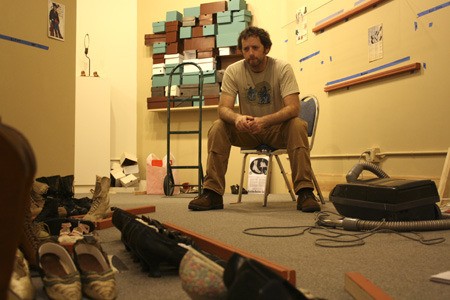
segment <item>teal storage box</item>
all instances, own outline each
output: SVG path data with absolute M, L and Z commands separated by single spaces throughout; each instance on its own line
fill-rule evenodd
M 192 27 L 180 27 L 179 38 L 182 39 L 191 38 L 192 36 Z
M 153 46 L 153 54 L 157 54 L 166 53 L 166 43 L 164 42 L 160 42 L 158 43 L 154 43 Z
M 218 34 L 216 37 L 216 47 L 220 48 L 221 47 L 226 47 L 237 46 L 238 44 L 238 40 L 240 32 L 236 32 L 234 33 Z
M 166 13 L 166 22 L 175 21 L 182 21 L 183 15 L 178 11 L 169 11 L 167 12 Z
M 183 85 L 192 84 L 199 84 L 199 73 L 197 72 L 191 72 L 189 73 L 183 73 L 182 76 L 182 83 Z M 208 70 L 203 72 L 203 84 L 216 83 L 216 70 Z
M 165 64 L 165 74 L 169 75 L 172 71 L 178 64 Z M 183 66 L 179 66 L 181 67 L 177 68 L 174 74 L 181 74 L 183 71 Z
M 247 4 L 245 0 L 229 0 L 228 5 L 228 10 L 231 11 L 237 11 L 242 10 L 247 8 Z
M 168 86 L 169 82 L 169 75 L 165 74 L 166 75 L 153 75 L 152 78 L 152 87 Z M 175 74 L 172 76 L 172 80 L 171 85 L 181 85 L 181 74 Z
M 217 15 L 217 23 L 220 24 L 227 23 L 231 23 L 232 21 L 232 16 L 231 11 L 226 11 L 224 12 L 219 12 L 215 15 Z
M 152 23 L 153 33 L 164 33 L 166 29 L 165 27 L 165 23 L 164 21 L 160 21 L 158 22 L 154 22 Z
M 211 24 L 209 25 L 204 25 L 203 28 L 203 36 L 212 36 L 217 34 L 217 24 Z
M 232 13 L 233 22 L 251 22 L 252 18 L 252 14 L 250 11 L 246 10 L 241 10 Z
M 161 75 L 153 75 L 152 78 L 152 87 L 156 87 L 167 86 L 168 84 L 168 76 L 163 74 Z
M 225 24 L 218 24 L 217 27 L 217 35 L 234 33 L 240 34 L 244 29 L 248 27 L 248 23 L 244 22 L 231 22 L 233 23 Z
M 183 12 L 185 17 L 199 17 L 200 15 L 200 6 L 198 6 L 196 7 L 184 8 Z

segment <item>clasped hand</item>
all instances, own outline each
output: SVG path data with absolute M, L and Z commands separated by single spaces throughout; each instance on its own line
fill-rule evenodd
M 235 120 L 235 125 L 238 130 L 239 131 L 244 132 L 248 132 L 252 134 L 258 134 L 262 132 L 265 127 L 262 118 L 245 115 L 241 115 Z

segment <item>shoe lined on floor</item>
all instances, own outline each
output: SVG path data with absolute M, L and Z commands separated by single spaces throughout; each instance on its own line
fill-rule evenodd
M 240 254 L 234 253 L 230 258 L 225 268 L 223 277 L 224 283 L 227 288 L 227 299 L 263 299 L 296 300 L 294 299 L 303 300 L 308 299 L 303 293 L 285 279 L 268 267 L 253 259 L 241 256 Z
M 80 223 L 87 226 L 84 227 L 89 228 L 89 232 L 87 233 L 90 233 L 95 230 L 95 224 L 91 221 L 81 219 L 71 218 L 58 218 L 60 217 L 56 218 L 49 219 L 44 222 L 47 226 L 51 235 L 56 236 L 60 235 L 60 231 L 62 226 L 62 223 L 70 223 L 72 228 L 78 227 Z
M 223 196 L 213 191 L 208 189 L 204 189 L 201 195 L 196 197 L 189 203 L 188 208 L 195 211 L 201 211 L 219 209 L 223 209 Z
M 316 212 L 321 210 L 319 203 L 312 190 L 313 189 L 301 189 L 298 194 L 297 203 L 297 210 L 301 210 L 303 212 Z
M 36 291 L 31 281 L 30 271 L 28 263 L 24 257 L 23 253 L 17 248 L 15 259 L 15 263 L 13 272 L 11 278 L 8 293 L 8 299 L 13 299 L 30 300 L 34 299 Z
M 69 223 L 62 223 L 61 226 L 60 234 L 58 238 L 58 242 L 64 244 L 73 244 L 84 237 L 85 234 L 88 234 L 90 229 L 88 225 L 78 222 L 78 225 L 71 230 L 72 225 L 69 221 Z
M 73 299 L 82 299 L 80 275 L 70 255 L 64 247 L 54 242 L 46 242 L 39 247 L 38 254 L 39 267 L 45 291 L 50 299 L 60 300 Z
M 101 177 L 97 175 L 96 180 L 95 188 L 93 193 L 92 204 L 90 209 L 82 219 L 89 220 L 94 222 L 107 217 L 108 213 L 110 209 L 109 203 L 110 203 L 109 193 L 110 183 L 110 177 Z
M 81 276 L 83 294 L 84 293 L 89 299 L 108 300 L 117 298 L 117 289 L 114 274 L 106 254 L 102 250 L 100 244 L 92 237 L 77 240 L 73 248 L 75 265 L 77 266 Z
M 180 264 L 179 273 L 181 280 L 183 290 L 188 294 L 191 299 L 226 299 L 226 289 L 222 279 L 223 277 L 224 268 L 213 261 L 198 251 L 191 247 L 190 247 L 188 251 L 184 256 Z

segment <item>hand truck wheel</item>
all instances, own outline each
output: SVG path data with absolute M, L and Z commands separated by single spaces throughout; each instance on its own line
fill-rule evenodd
M 166 196 L 172 196 L 174 192 L 174 182 L 172 176 L 168 175 L 166 175 L 164 179 L 164 192 Z

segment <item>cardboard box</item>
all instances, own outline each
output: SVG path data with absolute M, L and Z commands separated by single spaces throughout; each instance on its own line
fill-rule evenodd
M 182 21 L 183 15 L 178 11 L 170 11 L 166 12 L 166 20 L 167 22 L 174 21 Z
M 165 87 L 163 86 L 159 86 L 161 87 L 151 87 L 151 93 L 152 97 L 161 97 L 165 96 Z
M 182 39 L 191 38 L 192 36 L 192 27 L 181 27 L 180 30 L 179 34 L 179 38 Z
M 190 27 L 195 26 L 198 24 L 198 18 L 196 17 L 183 17 L 182 24 L 182 26 Z
M 154 22 L 152 23 L 153 33 L 164 33 L 166 31 L 166 27 L 165 27 L 166 22 L 164 21 L 160 21 L 158 22 Z
M 154 44 L 154 43 L 161 42 L 166 42 L 166 37 L 165 33 L 162 33 L 158 34 L 146 34 L 145 37 L 145 44 L 146 46 L 150 46 Z
M 211 36 L 207 37 L 203 37 L 187 39 L 184 40 L 184 50 L 198 50 L 215 48 L 216 46 L 216 37 L 214 36 Z
M 218 24 L 217 27 L 217 33 L 218 35 L 225 34 L 234 34 L 238 36 L 242 31 L 248 27 L 248 24 L 245 22 L 234 22 L 227 24 Z M 221 46 L 216 46 L 219 47 L 223 47 Z
M 157 64 L 153 64 L 152 69 L 152 75 L 158 75 L 165 74 L 165 64 L 163 63 L 159 63 Z
M 184 49 L 184 45 L 183 40 L 178 41 L 180 42 L 168 43 L 166 51 L 167 54 L 173 54 L 182 53 Z
M 194 73 L 185 73 L 181 76 L 183 76 L 183 84 L 198 84 L 199 82 L 199 74 L 198 72 Z M 216 83 L 216 70 L 206 70 L 208 71 L 204 71 L 203 78 L 203 83 L 205 84 L 212 83 Z
M 178 42 L 179 40 L 179 32 L 175 31 L 171 31 L 166 33 L 166 43 L 171 43 Z
M 213 48 L 211 49 L 205 49 L 198 51 L 197 58 L 201 59 L 204 58 L 215 58 L 217 55 L 217 48 Z
M 211 70 L 215 70 L 216 68 L 216 62 L 214 58 L 204 58 L 202 59 L 196 59 L 184 60 L 184 62 L 189 62 L 197 64 L 202 70 L 202 71 Z M 194 65 L 188 64 L 189 65 L 184 65 L 184 72 L 187 73 L 199 72 L 199 68 Z
M 232 16 L 231 11 L 227 11 L 223 12 L 218 12 L 217 15 L 217 22 L 218 24 L 223 23 L 231 23 L 232 21 Z
M 218 105 L 219 103 L 219 95 L 205 95 L 204 98 L 204 105 L 207 106 L 214 105 Z
M 178 86 L 172 85 L 170 89 L 170 94 L 171 98 L 172 96 L 179 97 L 181 95 L 180 90 L 180 88 Z M 169 96 L 168 94 L 169 90 L 169 88 L 167 85 L 165 88 L 165 96 Z
M 150 109 L 156 109 L 167 108 L 168 97 L 163 96 L 161 97 L 153 97 L 147 98 L 147 108 Z M 173 107 L 173 103 L 170 103 L 170 106 Z
M 137 161 L 137 156 L 134 154 L 129 153 L 127 152 L 123 152 L 121 155 L 120 159 L 120 163 L 121 167 L 137 164 L 138 160 Z
M 139 167 L 137 163 L 132 165 L 126 166 L 125 166 L 121 169 L 123 169 L 123 173 L 127 175 L 132 174 L 138 174 L 139 172 Z
M 192 38 L 196 38 L 204 36 L 203 35 L 203 26 L 194 26 L 196 27 L 192 27 Z
M 166 32 L 169 32 L 174 31 L 179 32 L 179 30 L 182 25 L 181 21 L 169 21 L 171 22 L 166 22 Z
M 170 75 L 173 70 L 175 69 L 174 73 L 172 74 L 179 74 L 183 73 L 184 65 L 177 67 L 179 64 L 177 63 L 175 64 L 165 64 L 165 74 Z
M 242 10 L 247 8 L 247 5 L 246 0 L 229 0 L 228 6 L 228 10 L 231 11 L 237 11 Z
M 240 32 L 236 32 L 234 33 L 218 34 L 216 37 L 216 43 L 217 47 L 221 47 L 236 46 L 238 45 L 238 40 Z M 246 23 L 241 23 L 244 24 Z
M 181 85 L 180 88 L 180 96 L 182 97 L 191 98 L 194 96 L 198 96 L 199 94 L 199 86 L 196 84 L 191 84 L 189 85 Z
M 152 56 L 153 64 L 165 63 L 164 55 L 165 55 L 164 53 L 156 54 L 154 53 Z
M 165 63 L 167 68 L 167 65 L 174 65 L 182 63 L 184 59 L 184 56 L 181 54 L 178 53 L 174 54 L 168 54 L 164 55 Z
M 204 25 L 203 28 L 203 36 L 213 36 L 217 34 L 217 24 L 211 24 L 209 25 Z
M 185 59 L 193 59 L 197 58 L 197 51 L 195 50 L 184 50 L 183 53 Z
M 123 187 L 129 187 L 137 185 L 139 181 L 137 177 L 132 174 L 130 174 L 126 176 L 119 179 L 120 182 Z
M 198 6 L 194 7 L 184 8 L 183 13 L 185 18 L 186 17 L 199 17 L 200 13 L 200 6 Z
M 216 14 L 201 14 L 199 18 L 199 25 L 203 26 L 204 25 L 215 24 L 216 22 Z
M 157 42 L 159 43 L 154 43 L 153 46 L 153 52 L 154 54 L 158 54 L 165 53 L 166 51 L 166 43 L 164 42 Z
M 252 15 L 251 11 L 244 9 L 245 10 L 235 11 L 237 12 L 232 12 L 232 18 L 233 22 L 245 22 L 250 23 L 252 19 Z
M 226 11 L 228 6 L 227 7 L 228 1 L 218 1 L 216 2 L 204 3 L 200 4 L 200 14 L 214 14 L 214 13 Z
M 121 167 L 117 167 L 119 168 L 112 169 L 110 172 L 111 182 L 111 186 L 117 187 L 121 186 L 119 179 L 124 177 L 126 176 L 123 171 Z

